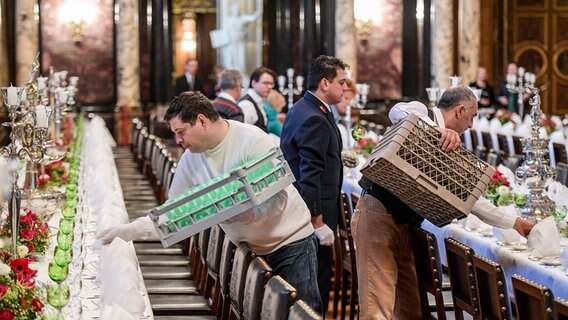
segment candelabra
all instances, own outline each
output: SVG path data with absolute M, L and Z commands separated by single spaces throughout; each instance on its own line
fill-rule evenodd
M 517 168 L 515 173 L 518 182 L 524 185 L 528 188 L 528 200 L 526 205 L 520 209 L 522 216 L 535 221 L 539 221 L 554 213 L 555 203 L 547 196 L 543 193 L 547 182 L 555 177 L 555 172 L 549 165 L 548 156 L 548 152 L 549 139 L 541 138 L 539 132 L 541 126 L 540 122 L 545 117 L 540 107 L 541 102 L 538 88 L 532 88 L 531 91 L 534 95 L 530 100 L 531 109 L 530 116 L 532 120 L 531 130 L 531 136 L 527 138 L 521 138 L 523 145 L 523 152 L 525 155 L 525 159 L 522 165 Z
M 525 116 L 524 115 L 524 108 L 523 93 L 530 93 L 534 87 L 536 80 L 536 75 L 533 73 L 527 72 L 526 73 L 524 67 L 519 67 L 517 75 L 511 74 L 506 74 L 506 87 L 509 93 L 508 106 L 509 111 L 514 111 L 514 95 L 517 94 L 517 98 L 518 112 L 521 117 Z
M 357 92 L 355 99 L 356 103 L 353 105 L 359 108 L 363 108 L 365 107 L 368 100 L 368 96 L 370 88 L 370 85 L 365 83 L 358 83 L 356 84 Z
M 4 105 L 7 110 L 10 121 L 2 124 L 11 128 L 10 137 L 11 143 L 7 146 L 0 148 L 0 155 L 9 159 L 13 162 L 19 159 L 35 162 L 39 161 L 43 156 L 43 149 L 40 143 L 38 143 L 40 132 L 36 131 L 35 124 L 39 115 L 36 110 L 26 110 L 20 106 L 22 95 L 24 91 L 24 87 L 3 87 L 1 89 L 4 100 Z M 11 196 L 8 202 L 9 218 L 11 227 L 12 243 L 12 254 L 17 255 L 17 241 L 19 233 L 18 227 L 19 223 L 22 193 L 18 185 L 18 172 L 14 170 L 11 183 Z
M 288 98 L 288 108 L 291 108 L 294 102 L 293 99 L 295 95 L 299 95 L 303 90 L 304 77 L 300 75 L 295 77 L 295 84 L 294 81 L 294 69 L 289 67 L 286 71 L 287 76 L 282 75 L 278 76 L 278 82 L 279 90 L 282 94 Z M 285 87 L 286 83 L 287 78 L 287 87 Z

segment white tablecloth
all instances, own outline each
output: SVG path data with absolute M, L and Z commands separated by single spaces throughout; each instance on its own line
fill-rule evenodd
M 542 265 L 535 261 L 530 260 L 527 252 L 513 252 L 511 248 L 505 247 L 498 245 L 494 237 L 483 237 L 479 232 L 466 231 L 462 226 L 462 222 L 452 224 L 439 228 L 433 225 L 426 220 L 421 226 L 426 230 L 436 235 L 442 262 L 445 266 L 446 262 L 446 257 L 444 239 L 448 237 L 452 237 L 470 247 L 478 254 L 486 257 L 500 264 L 505 272 L 509 291 L 512 297 L 511 276 L 514 274 L 518 274 L 543 285 L 551 289 L 555 297 L 560 298 L 568 299 L 568 276 L 562 269 L 562 267 L 551 267 Z M 360 195 L 361 189 L 357 183 L 359 176 L 355 173 L 355 178 L 348 176 L 344 176 L 343 191 L 350 196 L 354 192 Z M 568 244 L 568 239 L 562 237 L 561 245 L 564 249 Z

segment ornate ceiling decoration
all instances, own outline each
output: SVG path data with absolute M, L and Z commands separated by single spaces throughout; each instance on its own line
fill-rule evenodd
M 172 10 L 173 14 L 198 13 L 212 13 L 216 12 L 216 0 L 172 0 Z

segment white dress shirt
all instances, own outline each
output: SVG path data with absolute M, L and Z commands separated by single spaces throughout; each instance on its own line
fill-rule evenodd
M 244 123 L 255 124 L 258 120 L 258 116 L 255 108 L 252 102 L 245 100 L 238 101 L 238 105 L 242 110 L 244 117 Z M 265 112 L 263 107 L 264 99 L 253 90 L 252 88 L 247 89 L 247 94 L 254 100 L 258 107 L 263 117 L 265 125 L 267 123 L 267 116 Z

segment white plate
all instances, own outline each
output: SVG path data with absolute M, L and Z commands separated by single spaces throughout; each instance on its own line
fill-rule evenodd
M 559 257 L 544 257 L 539 260 L 540 265 L 541 264 L 547 266 L 561 266 L 562 264 L 560 261 Z

